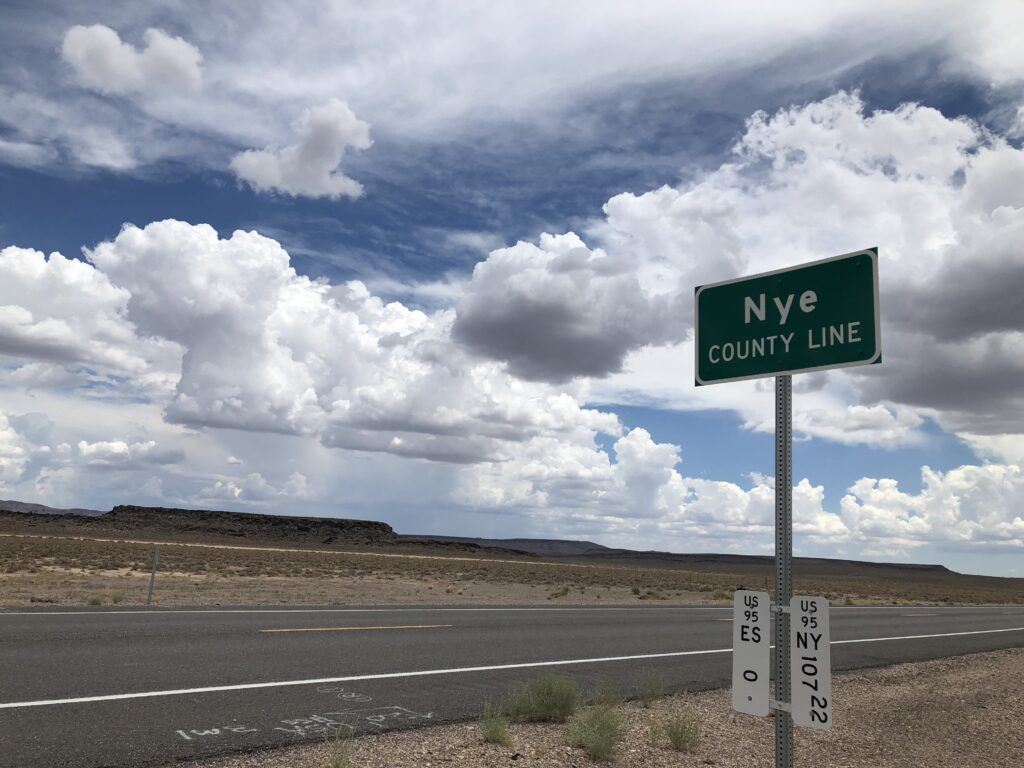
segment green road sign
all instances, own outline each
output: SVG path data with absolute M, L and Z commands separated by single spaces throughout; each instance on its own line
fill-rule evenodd
M 701 385 L 875 363 L 881 362 L 877 259 L 877 247 L 781 270 L 697 287 L 695 299 L 696 316 L 695 365 L 696 385 Z

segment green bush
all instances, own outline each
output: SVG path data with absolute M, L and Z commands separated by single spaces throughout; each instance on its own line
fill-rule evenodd
M 500 709 L 488 703 L 485 707 L 480 723 L 480 731 L 482 740 L 486 743 L 492 743 L 507 746 L 511 746 L 511 738 L 508 731 L 508 721 Z
M 102 597 L 97 596 L 89 597 L 87 603 L 91 606 L 98 606 L 103 604 L 103 601 Z
M 655 701 L 663 696 L 664 690 L 664 683 L 662 677 L 658 674 L 649 670 L 643 673 L 638 682 L 638 697 L 641 703 L 644 708 L 650 708 Z
M 699 718 L 695 712 L 677 714 L 654 726 L 656 736 L 658 732 L 667 739 L 672 749 L 681 752 L 689 752 L 695 747 L 700 737 L 700 723 Z
M 354 749 L 354 742 L 349 733 L 343 734 L 340 728 L 328 735 L 325 740 L 325 755 L 327 768 L 350 768 L 352 753 Z
M 509 716 L 514 720 L 524 722 L 564 722 L 574 713 L 578 699 L 578 691 L 575 682 L 563 675 L 547 674 L 532 680 L 514 689 L 509 698 L 506 708 Z
M 591 759 L 598 761 L 610 760 L 623 736 L 623 718 L 618 709 L 611 706 L 596 706 L 573 717 L 569 724 L 569 742 L 571 746 L 583 748 Z

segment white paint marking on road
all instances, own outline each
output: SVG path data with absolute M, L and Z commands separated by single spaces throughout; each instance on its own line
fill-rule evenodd
M 730 653 L 732 648 L 686 651 L 583 659 L 548 661 L 406 672 L 373 674 L 302 680 L 270 682 L 146 692 L 24 702 L 2 703 L 0 709 L 109 701 L 166 696 L 279 687 L 415 677 L 544 667 L 602 663 L 633 660 Z
M 843 644 L 877 642 L 883 641 L 925 639 L 947 637 L 966 636 L 1020 631 L 1024 631 L 1024 627 L 1016 627 L 1012 628 L 1006 628 L 945 633 L 873 638 L 838 640 L 832 640 L 830 644 Z
M 597 612 L 622 611 L 676 611 L 685 610 L 708 611 L 732 611 L 732 607 L 692 605 L 658 606 L 637 606 L 497 607 L 449 607 L 427 606 L 422 607 L 332 608 L 298 608 L 278 609 L 274 608 L 206 609 L 158 609 L 52 611 L 7 611 L 0 608 L 0 618 L 7 616 L 83 616 L 144 615 L 155 616 L 185 614 L 266 614 L 341 613 L 419 612 L 443 611 L 460 612 L 538 612 L 593 611 Z M 906 610 L 906 606 L 831 606 L 830 611 L 880 611 L 887 612 Z M 959 606 L 954 608 L 949 608 L 939 615 L 950 616 L 966 611 L 989 611 L 1003 606 Z M 1000 612 L 1004 615 L 1024 615 L 1024 611 Z
M 547 612 L 570 611 L 663 611 L 686 610 L 714 611 L 731 610 L 730 608 L 695 606 L 672 606 L 658 607 L 652 606 L 564 607 L 428 607 L 317 609 L 182 609 L 160 610 L 82 611 L 13 611 L 7 612 L 0 610 L 0 616 L 70 616 L 149 615 L 153 616 L 183 614 L 251 614 L 277 613 L 284 614 L 324 613 L 369 613 L 450 611 L 473 612 Z
M 69 704 L 86 703 L 242 690 L 373 680 L 405 678 L 558 666 L 565 666 L 638 660 L 732 653 L 729 648 L 594 658 L 535 662 L 391 673 L 384 673 L 338 677 L 192 688 L 34 701 L 0 703 L 0 709 L 8 709 Z M 845 644 L 922 639 L 1024 631 L 1024 627 L 920 635 L 842 640 L 833 640 L 831 644 Z

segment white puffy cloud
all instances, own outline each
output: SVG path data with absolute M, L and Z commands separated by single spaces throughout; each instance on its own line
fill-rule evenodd
M 79 80 L 85 87 L 107 93 L 153 92 L 188 93 L 199 91 L 202 83 L 202 56 L 197 48 L 179 37 L 173 37 L 158 29 L 147 29 L 144 34 L 145 47 L 140 51 L 122 40 L 116 31 L 104 25 L 97 24 L 90 26 L 73 26 L 65 34 L 61 48 L 62 57 L 74 70 Z
M 735 483 L 683 476 L 676 467 L 681 461 L 679 446 L 655 442 L 644 428 L 636 428 L 621 436 L 613 446 L 614 461 L 593 442 L 593 435 L 580 434 L 575 441 L 534 439 L 522 446 L 522 450 L 509 460 L 475 465 L 461 470 L 455 497 L 466 505 L 492 509 L 502 509 L 545 521 L 545 529 L 560 535 L 591 536 L 633 547 L 738 550 L 763 547 L 770 540 L 774 518 L 774 482 L 756 475 L 751 488 L 745 489 Z M 847 539 L 848 530 L 839 516 L 823 509 L 824 489 L 804 479 L 794 486 L 794 532 L 812 543 L 837 542 Z M 668 547 L 664 541 L 679 542 Z
M 1024 434 L 998 435 L 981 435 L 964 433 L 959 436 L 971 447 L 975 454 L 986 460 L 996 463 L 1014 464 L 1018 466 L 1024 466 Z
M 181 374 L 165 413 L 173 421 L 194 426 L 214 426 L 318 436 L 326 444 L 337 447 L 456 462 L 469 462 L 504 457 L 513 443 L 537 436 L 555 436 L 579 429 L 618 432 L 616 417 L 581 407 L 585 387 L 555 388 L 514 379 L 497 363 L 474 360 L 450 339 L 454 312 L 442 310 L 431 315 L 379 299 L 357 281 L 334 287 L 296 274 L 279 243 L 255 233 L 238 232 L 222 240 L 211 227 L 168 220 L 139 228 L 127 225 L 117 237 L 87 252 L 90 260 L 117 285 L 130 292 L 126 314 L 142 334 L 168 340 L 183 348 Z
M 371 147 L 370 126 L 357 118 L 345 102 L 335 98 L 322 105 L 306 110 L 293 125 L 296 142 L 281 148 L 271 146 L 261 150 L 249 150 L 236 155 L 231 162 L 231 168 L 239 179 L 248 183 L 257 191 L 275 191 L 293 196 L 326 197 L 333 200 L 343 196 L 354 199 L 362 196 L 363 188 L 360 183 L 344 174 L 339 167 L 348 148 L 363 150 Z
M 148 367 L 151 356 L 159 354 L 159 346 L 139 339 L 125 315 L 129 294 L 125 289 L 114 286 L 106 275 L 83 262 L 66 258 L 56 252 L 47 257 L 38 251 L 10 246 L 0 250 L 0 271 L 5 277 L 0 283 L 0 355 L 54 363 L 86 363 L 124 372 L 141 372 Z
M 1022 152 L 971 122 L 914 105 L 868 113 L 857 94 L 841 93 L 820 102 L 752 117 L 729 162 L 677 187 L 616 196 L 605 206 L 605 219 L 583 229 L 590 246 L 572 233 L 492 252 L 448 308 L 425 312 L 380 299 L 358 281 L 334 286 L 297 275 L 279 243 L 250 231 L 220 239 L 212 228 L 171 221 L 131 227 L 88 253 L 92 266 L 16 249 L 4 251 L 14 287 L 0 286 L 3 352 L 36 361 L 24 366 L 23 378 L 51 376 L 85 361 L 144 376 L 151 372 L 151 343 L 184 352 L 161 406 L 173 423 L 314 436 L 328 446 L 471 465 L 456 470 L 458 499 L 468 506 L 526 513 L 555 533 L 598 532 L 624 541 L 656 541 L 668 531 L 694 542 L 741 548 L 769 529 L 772 482 L 756 477 L 750 486 L 685 476 L 678 468 L 680 451 L 585 404 L 597 402 L 670 402 L 681 407 L 731 409 L 752 429 L 772 428 L 770 381 L 693 389 L 688 297 L 693 284 L 808 260 L 876 243 L 882 248 L 883 365 L 802 379 L 794 420 L 798 433 L 849 444 L 899 446 L 919 440 L 925 416 L 957 431 L 979 452 L 1008 463 L 926 474 L 926 492 L 907 494 L 887 480 L 865 480 L 853 486 L 839 516 L 824 510 L 824 489 L 805 480 L 796 485 L 798 531 L 810 540 L 912 548 L 931 541 L 1015 548 L 1018 476 L 1008 466 L 1021 434 L 1022 328 L 1015 292 L 1021 273 Z M 207 498 L 279 498 L 251 478 L 204 480 Z M 65 467 L 40 472 L 38 483 L 58 483 Z M 618 438 L 611 452 L 599 448 L 601 434 Z M 619 369 L 606 386 L 585 380 Z M 672 328 L 657 322 L 671 308 Z
M 49 446 L 55 425 L 52 419 L 43 412 L 30 412 L 18 415 L 7 414 L 8 424 L 16 430 L 21 436 L 34 445 Z
M 600 376 L 620 370 L 625 355 L 632 349 L 677 336 L 675 293 L 657 295 L 643 289 L 630 263 L 599 250 L 589 251 L 579 237 L 571 233 L 558 236 L 542 233 L 538 246 L 524 242 L 494 251 L 474 268 L 473 275 L 457 305 L 453 336 L 476 353 L 507 362 L 512 374 L 530 380 L 564 381 L 575 376 Z
M 947 472 L 937 472 L 925 466 L 922 470 L 922 490 L 916 494 L 903 492 L 895 480 L 862 478 L 851 487 L 841 502 L 842 518 L 858 541 L 879 542 L 906 550 L 937 542 L 943 542 L 962 546 L 1002 549 L 1024 549 L 1024 473 L 1018 465 L 987 464 L 979 466 L 962 466 Z
M 7 492 L 13 484 L 20 480 L 30 457 L 30 453 L 24 439 L 12 426 L 8 418 L 4 413 L 0 412 L 0 490 Z
M 307 478 L 302 474 L 295 471 L 281 487 L 276 487 L 270 483 L 259 473 L 251 473 L 244 478 L 218 480 L 212 485 L 202 489 L 192 502 L 198 504 L 221 503 L 225 502 L 258 505 L 281 499 L 290 500 L 304 498 L 307 494 Z
M 90 442 L 82 440 L 77 445 L 78 453 L 84 463 L 90 467 L 110 469 L 135 469 L 148 465 L 163 465 L 179 463 L 186 459 L 183 449 L 162 447 L 152 440 L 129 443 L 122 440 Z
M 605 205 L 606 218 L 593 224 L 590 235 L 613 255 L 639 264 L 638 273 L 665 282 L 691 277 L 694 283 L 768 270 L 878 244 L 880 256 L 883 364 L 831 373 L 813 393 L 799 396 L 794 424 L 807 434 L 850 443 L 904 444 L 918 440 L 922 416 L 934 417 L 944 428 L 966 434 L 1024 434 L 1022 397 L 1024 318 L 1018 309 L 1024 262 L 1019 244 L 1024 236 L 1024 152 L 968 119 L 948 117 L 931 108 L 908 103 L 893 110 L 867 111 L 859 94 L 841 92 L 823 100 L 752 117 L 734 148 L 734 159 L 679 187 L 616 196 Z M 750 398 L 758 385 L 690 388 L 692 361 L 678 361 L 679 377 L 665 377 L 667 355 L 643 348 L 625 359 L 625 373 L 595 387 L 602 399 L 659 400 L 681 407 L 728 407 L 740 412 L 752 428 L 771 424 L 770 398 Z M 693 347 L 687 342 L 669 353 L 690 357 Z M 693 314 L 685 313 L 676 322 L 689 327 Z
M 225 142 L 237 148 L 288 144 L 288 119 L 302 109 L 341 95 L 384 134 L 417 141 L 494 131 L 496 125 L 509 126 L 512 140 L 521 127 L 548 127 L 596 99 L 627 90 L 631 100 L 639 88 L 680 84 L 717 110 L 731 111 L 736 98 L 722 99 L 720 93 L 771 92 L 776 82 L 831 83 L 856 67 L 891 58 L 895 50 L 914 62 L 928 55 L 942 57 L 941 75 L 962 74 L 1006 87 L 1021 77 L 1013 3 L 947 2 L 940 14 L 925 0 L 895 4 L 878 2 L 774 3 L 771 14 L 708 4 L 697 10 L 685 4 L 653 3 L 627 9 L 612 1 L 589 3 L 587 24 L 580 24 L 578 6 L 535 2 L 481 8 L 461 0 L 427 8 L 418 3 L 320 8 L 311 3 L 271 0 L 240 14 L 230 8 L 184 0 L 168 9 L 133 11 L 106 5 L 95 14 L 110 25 L 74 26 L 61 38 L 52 13 L 11 10 L 19 34 L 7 45 L 19 73 L 17 91 L 41 97 L 25 112 L 11 113 L 12 92 L 2 93 L 6 120 L 23 132 L 27 145 L 54 134 L 34 116 L 55 106 L 73 128 L 112 128 L 126 142 L 126 155 L 141 164 L 180 157 L 221 169 Z M 87 88 L 116 93 L 145 93 L 147 103 L 157 91 L 190 96 L 189 105 L 144 103 L 145 115 L 111 116 L 86 100 L 67 99 L 48 65 L 56 47 Z M 145 32 L 143 48 L 120 39 L 141 22 L 172 25 L 182 39 L 153 28 Z M 65 161 L 64 156 L 52 156 L 53 166 Z

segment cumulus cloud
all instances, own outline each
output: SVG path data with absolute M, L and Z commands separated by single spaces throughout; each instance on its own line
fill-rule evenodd
M 824 509 L 824 489 L 805 479 L 795 486 L 798 532 L 809 540 L 914 548 L 926 541 L 1016 547 L 1019 474 L 1009 459 L 1019 447 L 1024 326 L 1010 296 L 1019 271 L 1021 151 L 973 123 L 915 105 L 869 112 L 857 94 L 841 93 L 819 102 L 752 117 L 728 162 L 679 186 L 614 197 L 583 239 L 570 233 L 496 250 L 481 263 L 452 306 L 425 313 L 374 295 L 360 282 L 332 285 L 298 275 L 278 242 L 249 231 L 222 238 L 209 226 L 170 221 L 132 227 L 88 252 L 91 265 L 9 248 L 0 297 L 3 353 L 64 367 L 83 362 L 145 373 L 153 341 L 182 352 L 165 403 L 166 417 L 177 424 L 314 436 L 326 446 L 458 463 L 456 497 L 467 507 L 521 512 L 554 533 L 592 533 L 655 542 L 670 532 L 691 542 L 742 548 L 761 539 L 771 524 L 772 480 L 755 477 L 749 485 L 689 477 L 680 471 L 680 447 L 655 442 L 643 429 L 624 431 L 617 418 L 585 404 L 608 401 L 588 378 L 611 375 L 619 389 L 652 398 L 665 383 L 683 382 L 679 406 L 734 409 L 752 429 L 771 429 L 771 387 L 757 381 L 693 391 L 689 298 L 694 283 L 768 269 L 878 243 L 881 249 L 884 364 L 806 379 L 794 421 L 801 434 L 857 445 L 906 445 L 918 438 L 926 416 L 959 433 L 976 449 L 1005 463 L 925 475 L 925 491 L 910 495 L 886 480 L 869 479 L 852 486 L 838 516 Z M 204 489 L 202 498 L 271 499 L 285 486 L 258 478 L 221 478 Z M 38 482 L 56 484 L 64 470 L 50 469 Z
M 30 457 L 28 447 L 4 413 L 0 412 L 0 490 L 8 491 L 11 486 L 20 480 Z
M 222 240 L 210 226 L 164 220 L 141 229 L 127 225 L 115 240 L 102 243 L 88 253 L 90 260 L 117 285 L 128 290 L 127 315 L 142 334 L 167 339 L 183 348 L 181 374 L 165 414 L 173 421 L 194 426 L 214 426 L 318 436 L 327 446 L 462 463 L 504 457 L 508 443 L 584 429 L 614 433 L 620 428 L 616 417 L 582 407 L 582 387 L 557 388 L 519 381 L 494 362 L 475 360 L 450 339 L 454 313 L 443 309 L 431 315 L 379 299 L 357 281 L 334 287 L 297 275 L 278 242 L 254 233 L 238 232 Z
M 296 142 L 281 148 L 271 146 L 261 150 L 249 150 L 236 155 L 230 164 L 237 177 L 259 191 L 284 193 L 292 196 L 325 197 L 334 200 L 340 197 L 359 198 L 363 193 L 363 185 L 341 172 L 340 165 L 348 148 L 363 150 L 371 147 L 370 126 L 357 118 L 345 102 L 335 98 L 322 105 L 306 110 L 293 125 Z
M 974 122 L 916 104 L 871 112 L 857 93 L 840 92 L 820 101 L 750 117 L 730 161 L 678 187 L 618 195 L 605 205 L 606 219 L 593 225 L 592 234 L 611 254 L 632 256 L 640 275 L 657 273 L 662 283 L 690 275 L 695 283 L 767 270 L 879 244 L 884 364 L 832 373 L 810 400 L 802 395 L 796 421 L 806 433 L 846 442 L 870 442 L 869 435 L 891 446 L 912 441 L 925 413 L 949 430 L 975 434 L 1023 433 L 1021 348 L 1024 318 L 1018 309 L 1019 286 L 1024 284 L 1024 262 L 1019 244 L 1024 236 L 1024 152 Z M 755 429 L 771 418 L 767 408 L 756 414 L 744 386 L 728 385 L 735 394 L 676 389 L 672 402 L 687 407 L 727 406 L 741 412 Z M 647 383 L 644 365 L 664 365 L 665 358 L 640 349 L 625 360 L 626 374 L 609 383 L 608 391 L 643 397 Z M 693 313 L 685 313 L 677 322 L 689 325 Z M 692 371 L 677 378 L 687 386 Z M 813 401 L 829 403 L 824 412 Z
M 193 501 L 198 504 L 231 502 L 235 503 L 259 505 L 278 499 L 297 499 L 307 496 L 307 477 L 295 471 L 282 486 L 276 487 L 270 483 L 259 473 L 251 473 L 244 478 L 217 480 L 213 485 L 203 488 Z
M 492 509 L 503 509 L 546 522 L 546 529 L 565 535 L 600 536 L 605 539 L 663 548 L 667 536 L 684 548 L 745 549 L 762 546 L 770 540 L 774 517 L 774 482 L 758 475 L 749 489 L 734 483 L 682 476 L 677 467 L 681 461 L 680 446 L 655 442 L 644 428 L 635 428 L 622 435 L 613 445 L 614 460 L 594 443 L 592 435 L 579 434 L 576 441 L 535 439 L 523 445 L 519 454 L 506 461 L 475 465 L 461 470 L 456 496 L 463 504 Z M 839 516 L 823 509 L 824 489 L 804 479 L 794 486 L 794 531 L 811 542 L 833 542 L 847 539 L 848 529 Z
M 200 89 L 202 82 L 202 56 L 197 48 L 179 37 L 173 37 L 158 29 L 147 29 L 144 34 L 145 47 L 140 50 L 123 41 L 115 30 L 100 24 L 88 26 L 77 25 L 67 30 L 61 48 L 62 56 L 75 72 L 79 80 L 85 87 L 105 93 L 123 94 L 132 92 L 149 93 L 194 93 Z
M 675 303 L 672 295 L 656 295 L 644 290 L 628 263 L 599 250 L 589 251 L 579 237 L 571 233 L 559 236 L 541 234 L 539 246 L 521 242 L 513 247 L 495 250 L 474 268 L 473 276 L 457 305 L 453 335 L 475 353 L 507 362 L 512 374 L 530 380 L 564 381 L 575 376 L 602 376 L 619 370 L 628 351 L 678 335 L 678 328 L 673 322 Z
M 55 424 L 52 419 L 44 413 L 38 412 L 30 412 L 20 415 L 8 414 L 7 419 L 9 425 L 28 441 L 36 445 L 49 445 Z
M 24 131 L 24 143 L 35 144 L 45 130 L 32 114 L 56 107 L 64 121 L 78 129 L 110 127 L 115 120 L 127 153 L 141 165 L 181 156 L 219 170 L 224 160 L 210 145 L 244 147 L 288 144 L 287 125 L 275 116 L 341 93 L 385 134 L 417 141 L 494 131 L 496 124 L 508 126 L 513 139 L 522 126 L 546 127 L 592 101 L 646 86 L 680 84 L 717 114 L 735 109 L 720 93 L 755 93 L 755 101 L 781 81 L 806 83 L 809 90 L 898 53 L 915 65 L 923 56 L 943 56 L 941 72 L 1006 87 L 1020 81 L 1014 5 L 953 0 L 940 15 L 929 2 L 828 4 L 812 9 L 805 3 L 775 3 L 772 14 L 737 14 L 727 6 L 705 5 L 697 12 L 685 5 L 659 3 L 625 9 L 612 2 L 592 3 L 587 25 L 577 24 L 578 8 L 534 2 L 480 9 L 459 1 L 430 9 L 407 2 L 400 12 L 373 5 L 357 13 L 313 13 L 308 2 L 268 1 L 242 15 L 229 8 L 183 0 L 159 15 L 185 39 L 152 28 L 139 46 L 105 25 L 75 26 L 65 34 L 61 54 L 85 87 L 106 93 L 145 93 L 144 103 L 158 92 L 189 95 L 189 106 L 144 104 L 145 119 L 137 120 L 98 111 L 94 102 L 66 98 L 52 72 L 54 14 L 24 12 L 16 16 L 19 33 L 7 46 L 19 75 L 18 92 L 40 97 L 27 114 L 11 115 L 12 89 L 2 94 L 6 120 Z M 775 78 L 752 77 L 768 67 Z M 51 166 L 66 160 L 52 155 Z
M 109 469 L 136 469 L 150 465 L 165 465 L 183 462 L 186 457 L 184 451 L 179 448 L 159 447 L 155 441 L 135 442 L 130 444 L 123 440 L 94 442 L 80 441 L 77 446 L 78 453 L 85 465 L 91 467 Z
M 81 261 L 67 259 L 57 252 L 47 258 L 42 252 L 12 246 L 0 250 L 0 272 L 5 276 L 0 285 L 0 355 L 54 363 L 89 363 L 125 372 L 141 372 L 149 366 L 148 357 L 158 351 L 137 336 L 132 325 L 125 316 L 129 295 L 125 289 L 114 286 L 106 275 Z
M 988 549 L 1018 549 L 1024 546 L 1024 473 L 1018 465 L 989 464 L 980 466 L 962 466 L 947 472 L 937 472 L 925 466 L 922 470 L 922 490 L 916 494 L 903 492 L 895 480 L 863 478 L 853 485 L 841 503 L 842 516 L 853 532 L 855 539 L 862 541 L 883 542 L 908 550 L 936 542 Z

